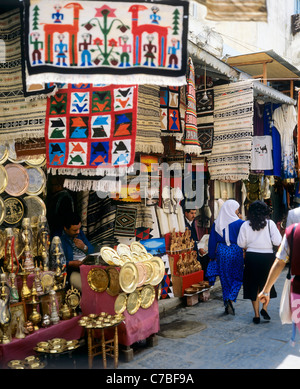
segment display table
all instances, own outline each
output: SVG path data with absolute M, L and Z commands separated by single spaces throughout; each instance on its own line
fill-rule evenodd
M 118 327 L 118 332 L 119 344 L 126 346 L 129 346 L 136 342 L 143 340 L 158 332 L 160 328 L 159 323 L 159 308 L 157 299 L 155 299 L 152 305 L 148 309 L 139 308 L 137 312 L 133 315 L 130 315 L 126 309 L 123 313 L 125 319 Z M 98 267 L 95 265 L 90 266 L 81 264 L 80 269 L 82 285 L 82 295 L 81 304 L 80 304 L 83 315 L 87 315 L 92 313 L 99 314 L 102 312 L 107 312 L 108 314 L 115 315 L 114 306 L 117 296 L 111 296 L 105 291 L 100 293 L 93 290 L 90 287 L 87 280 L 87 276 L 89 272 L 93 267 Z M 113 330 L 105 330 L 108 334 L 108 339 L 114 337 Z
M 37 355 L 37 352 L 34 351 L 34 348 L 38 342 L 45 341 L 55 338 L 63 338 L 67 340 L 80 339 L 84 333 L 84 329 L 77 323 L 81 316 L 80 315 L 67 320 L 63 320 L 56 324 L 52 325 L 47 328 L 42 328 L 28 335 L 23 339 L 13 339 L 10 343 L 6 344 L 0 344 L 0 363 L 2 368 L 6 367 L 7 362 L 14 359 L 23 359 L 30 355 Z

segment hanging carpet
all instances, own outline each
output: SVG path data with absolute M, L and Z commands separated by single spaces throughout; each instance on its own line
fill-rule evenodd
M 135 236 L 136 219 L 137 213 L 137 209 L 128 207 L 120 206 L 118 204 L 116 213 L 114 230 L 114 234 L 120 236 L 125 236 L 129 237 L 131 236 Z
M 65 84 L 55 95 L 48 98 L 45 132 L 46 138 L 46 145 L 47 167 L 55 174 L 58 169 L 58 174 L 69 174 L 76 175 L 80 173 L 87 175 L 100 175 L 112 168 L 124 167 L 133 165 L 135 154 L 136 120 L 137 90 L 136 86 L 120 86 L 110 85 L 102 87 L 92 84 Z
M 196 89 L 196 101 L 197 123 L 198 138 L 202 151 L 203 155 L 211 153 L 213 145 L 214 123 L 213 113 L 214 111 L 214 91 L 212 87 L 208 89 Z
M 105 84 L 136 84 L 181 85 L 185 83 L 186 64 L 187 60 L 188 1 L 140 1 L 136 3 L 132 2 L 112 1 L 103 2 L 95 1 L 74 1 L 24 0 L 25 48 L 25 58 L 27 69 L 27 84 L 37 83 L 41 81 L 52 82 L 73 82 L 96 83 L 100 81 Z
M 0 141 L 19 140 L 25 140 L 44 137 L 44 133 L 46 109 L 46 99 L 41 99 L 33 101 L 26 101 L 24 94 L 22 74 L 21 57 L 21 39 L 22 33 L 21 28 L 20 13 L 19 9 L 16 9 L 0 15 L 0 27 L 1 45 L 5 44 L 5 48 L 1 47 L 0 52 L 1 59 L 0 62 Z
M 250 81 L 241 81 L 243 82 L 232 83 L 220 86 L 214 88 L 214 102 L 215 106 L 214 115 L 214 135 L 212 152 L 208 157 L 208 167 L 211 180 L 247 180 L 249 175 L 251 156 L 253 129 L 253 83 Z
M 160 87 L 160 113 L 161 131 L 161 135 L 164 136 L 166 135 L 171 136 L 182 137 L 182 133 L 180 113 L 180 87 Z

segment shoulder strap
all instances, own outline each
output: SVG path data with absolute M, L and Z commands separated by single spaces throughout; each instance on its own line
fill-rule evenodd
M 290 279 L 291 277 L 291 265 L 293 250 L 293 242 L 294 232 L 297 226 L 297 225 L 296 223 L 293 227 L 292 232 L 291 230 L 290 245 L 290 255 L 288 271 L 287 278 Z

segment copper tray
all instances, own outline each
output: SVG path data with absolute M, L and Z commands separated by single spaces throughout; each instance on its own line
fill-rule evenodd
M 10 163 L 5 166 L 8 178 L 8 182 L 7 185 L 5 189 L 6 193 L 7 193 L 12 196 L 20 196 L 26 192 L 28 188 L 29 182 L 29 177 L 27 171 L 22 165 L 15 163 Z
M 102 292 L 106 290 L 108 286 L 109 282 L 109 277 L 107 273 L 104 269 L 96 267 L 90 270 L 87 276 L 87 280 L 89 285 L 91 289 L 97 292 Z
M 141 299 L 140 292 L 136 290 L 128 296 L 127 301 L 126 308 L 128 313 L 131 315 L 135 314 L 138 310 L 141 304 Z
M 119 271 L 114 267 L 110 267 L 106 269 L 106 271 L 108 274 L 109 280 L 109 284 L 106 290 L 106 291 L 109 295 L 114 296 L 118 295 L 120 292 L 119 273 Z
M 124 312 L 126 308 L 127 302 L 127 297 L 126 293 L 120 293 L 118 297 L 116 298 L 114 306 L 114 309 L 117 314 L 120 314 Z
M 44 190 L 46 185 L 46 177 L 44 172 L 41 168 L 29 166 L 25 168 L 28 174 L 29 178 L 29 182 L 26 194 L 31 195 L 37 195 L 41 194 Z
M 147 278 L 147 273 L 145 265 L 141 262 L 139 262 L 135 264 L 138 270 L 138 282 L 137 287 L 138 287 L 142 286 L 145 282 Z
M 156 291 L 155 293 L 155 288 L 151 285 L 148 285 L 144 286 L 140 293 L 141 297 L 141 307 L 144 309 L 146 309 L 150 307 L 153 303 L 155 299 Z
M 5 190 L 7 186 L 8 182 L 8 177 L 7 172 L 4 166 L 0 165 L 0 193 L 3 193 Z
M 135 264 L 130 262 L 126 262 L 123 266 L 120 271 L 119 278 L 120 286 L 123 291 L 127 293 L 131 293 L 136 289 L 138 282 L 138 270 Z

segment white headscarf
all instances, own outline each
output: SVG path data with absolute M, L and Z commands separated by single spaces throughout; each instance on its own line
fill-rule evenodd
M 217 218 L 215 222 L 215 229 L 217 233 L 221 236 L 223 236 L 223 231 L 225 227 L 225 240 L 227 245 L 230 246 L 229 232 L 228 225 L 235 221 L 239 219 L 238 215 L 235 213 L 237 209 L 239 209 L 240 206 L 238 202 L 234 200 L 227 200 L 222 206 L 220 210 Z

